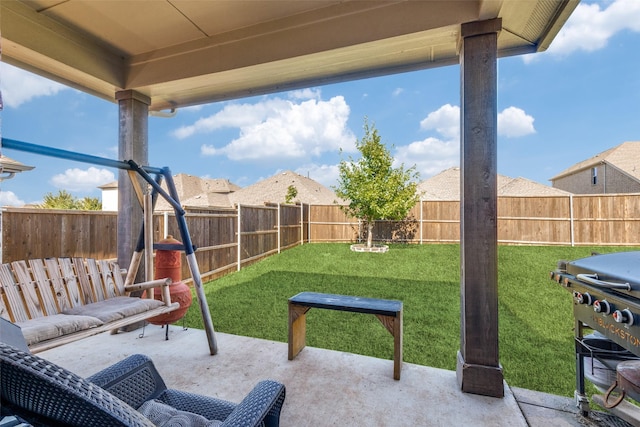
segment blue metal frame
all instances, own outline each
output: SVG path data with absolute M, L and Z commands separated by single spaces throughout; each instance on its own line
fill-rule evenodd
M 190 236 L 185 218 L 185 212 L 181 205 L 169 167 L 158 168 L 138 165 L 134 160 L 121 161 L 44 146 L 6 138 L 2 138 L 0 147 L 58 158 L 125 170 L 134 171 L 140 175 L 152 188 L 152 210 L 155 205 L 158 195 L 162 196 L 174 209 L 185 253 L 195 285 L 209 343 L 211 355 L 217 354 L 217 345 L 199 270 L 195 256 L 195 249 Z M 134 252 L 140 253 L 145 248 L 144 237 L 144 225 L 142 225 L 141 233 Z M 162 178 L 166 179 L 169 195 L 161 186 Z M 149 174 L 156 174 L 156 179 L 152 178 Z

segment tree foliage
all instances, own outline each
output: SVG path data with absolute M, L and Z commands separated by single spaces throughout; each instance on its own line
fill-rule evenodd
M 397 167 L 393 167 L 393 158 L 383 143 L 377 129 L 365 119 L 364 130 L 364 135 L 361 140 L 356 142 L 356 147 L 361 154 L 361 159 L 355 160 L 350 157 L 348 161 L 342 160 L 339 165 L 338 186 L 333 188 L 337 195 L 349 203 L 341 209 L 347 213 L 366 222 L 368 228 L 367 241 L 367 246 L 372 247 L 373 224 L 375 220 L 400 220 L 404 218 L 419 199 L 417 192 L 417 182 L 419 175 L 414 166 L 406 170 L 403 164 Z
M 298 192 L 297 188 L 293 185 L 289 185 L 287 189 L 287 193 L 285 196 L 285 203 L 289 204 L 293 203 L 294 199 L 298 196 Z
M 65 190 L 61 190 L 56 194 L 50 193 L 46 193 L 43 198 L 43 202 L 40 206 L 40 208 L 47 209 L 78 210 L 101 210 L 102 206 L 100 201 L 98 198 L 86 197 L 79 199 L 75 197 Z
M 85 197 L 78 200 L 76 209 L 83 210 L 102 210 L 102 205 L 100 199 L 96 197 Z

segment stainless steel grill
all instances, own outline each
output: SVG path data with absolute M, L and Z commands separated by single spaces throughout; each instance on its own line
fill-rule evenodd
M 589 400 L 585 394 L 585 373 L 590 367 L 585 365 L 585 359 L 590 361 L 597 360 L 604 366 L 615 371 L 616 362 L 632 358 L 640 358 L 640 251 L 632 251 L 592 256 L 568 262 L 560 261 L 556 270 L 551 272 L 551 279 L 566 288 L 572 294 L 575 327 L 576 375 L 576 403 L 584 415 L 589 414 Z M 590 329 L 601 334 L 609 341 L 606 345 L 593 345 L 593 334 L 585 338 Z M 640 415 L 633 413 L 631 423 L 640 423 Z M 595 384 L 601 388 L 604 384 Z

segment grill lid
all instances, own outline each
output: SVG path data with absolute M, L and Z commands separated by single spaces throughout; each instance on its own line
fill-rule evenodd
M 640 251 L 631 251 L 597 255 L 576 260 L 566 263 L 566 269 L 567 273 L 577 276 L 578 274 L 597 275 L 598 280 L 622 283 L 628 283 L 632 289 L 636 290 L 640 289 Z

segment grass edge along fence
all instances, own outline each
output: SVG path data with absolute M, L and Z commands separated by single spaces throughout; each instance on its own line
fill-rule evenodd
M 235 208 L 207 208 L 185 207 L 187 224 L 194 243 L 197 247 L 196 256 L 204 281 L 214 278 L 291 247 L 311 242 L 358 242 L 362 226 L 357 219 L 348 216 L 335 205 L 307 205 L 268 204 L 261 206 L 240 205 Z M 530 245 L 605 246 L 640 246 L 640 194 L 582 195 L 542 197 L 498 197 L 498 241 L 502 244 Z M 2 211 L 2 243 L 0 247 L 3 263 L 24 259 L 71 256 L 111 259 L 116 257 L 117 212 L 52 210 L 4 207 Z M 420 201 L 404 221 L 377 221 L 374 230 L 376 242 L 433 243 L 459 243 L 460 219 L 460 203 L 456 201 Z M 168 234 L 179 236 L 172 213 L 156 213 L 154 217 L 154 242 Z M 183 277 L 190 277 L 187 266 L 183 261 Z

